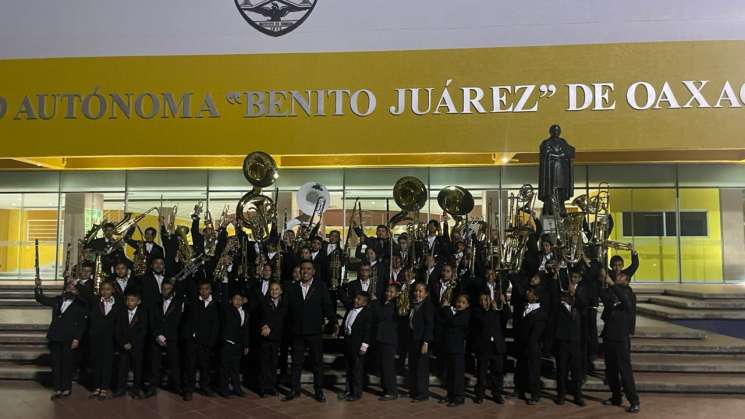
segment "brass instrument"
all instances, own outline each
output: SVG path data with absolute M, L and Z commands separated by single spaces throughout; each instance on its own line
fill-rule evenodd
M 35 241 L 35 265 L 34 263 L 35 271 L 35 283 L 37 286 L 41 286 L 40 270 L 39 251 L 39 241 L 37 238 Z
M 326 186 L 316 182 L 308 182 L 303 184 L 296 194 L 296 200 L 300 211 L 302 215 L 294 221 L 299 222 L 300 226 L 295 238 L 296 242 L 295 246 L 299 248 L 309 242 L 318 232 L 322 221 L 322 217 L 331 201 L 330 194 Z M 309 217 L 306 225 L 300 218 Z
M 426 187 L 420 179 L 410 176 L 406 176 L 399 179 L 394 186 L 393 191 L 394 200 L 401 210 L 398 214 L 394 215 L 388 222 L 388 226 L 391 236 L 389 239 L 390 247 L 389 272 L 393 272 L 392 262 L 393 244 L 392 232 L 395 225 L 402 221 L 408 221 L 407 226 L 407 232 L 409 237 L 408 252 L 410 263 L 412 263 L 416 253 L 412 253 L 412 248 L 415 252 L 415 244 L 417 240 L 424 240 L 426 233 L 426 226 L 419 220 L 419 211 L 423 208 L 427 201 L 428 197 L 428 192 Z M 406 265 L 401 267 L 405 269 Z
M 508 198 L 508 219 L 503 239 L 499 243 L 498 247 L 499 257 L 499 269 L 512 272 L 520 271 L 527 248 L 527 242 L 530 236 L 534 231 L 528 220 L 523 217 L 523 213 L 529 216 L 533 213 L 535 202 L 535 194 L 532 185 L 528 184 L 524 184 L 520 189 L 517 194 L 511 194 Z
M 103 271 L 102 256 L 100 253 L 96 257 L 94 275 L 94 291 L 95 295 L 100 295 L 100 287 L 102 283 L 107 279 Z
M 243 175 L 253 186 L 252 190 L 243 195 L 237 204 L 236 217 L 244 226 L 250 228 L 255 241 L 261 241 L 270 234 L 270 223 L 272 216 L 275 212 L 275 203 L 272 199 L 261 194 L 262 189 L 271 186 L 278 177 L 277 166 L 273 158 L 269 154 L 256 150 L 245 157 L 243 165 Z
M 177 226 L 174 233 L 178 238 L 178 254 L 180 261 L 184 262 L 192 259 L 193 253 L 192 249 L 189 245 L 188 240 L 188 236 L 190 232 L 190 228 L 186 226 Z
M 633 245 L 632 243 L 626 242 L 622 242 L 610 240 L 605 240 L 602 245 L 606 248 L 611 248 L 617 250 L 621 250 L 630 251 L 634 250 Z
M 379 268 L 377 262 L 371 269 L 369 278 L 370 284 L 368 291 L 371 300 L 377 299 L 377 291 L 378 273 L 377 269 Z
M 360 207 L 359 198 L 356 198 L 352 210 L 349 220 L 347 234 L 345 239 L 344 248 L 340 250 L 343 252 L 347 252 L 350 238 L 353 226 L 353 220 L 355 215 L 355 211 L 359 203 Z M 347 253 L 345 258 L 343 259 L 344 271 L 344 277 L 343 282 L 346 283 L 348 279 L 348 275 L 349 269 L 346 263 L 351 256 Z M 360 212 L 361 214 L 361 207 Z
M 331 284 L 330 290 L 336 290 L 340 286 L 341 278 L 342 262 L 342 258 L 341 254 L 342 250 L 339 247 L 338 243 L 336 248 L 329 257 L 330 280 Z
M 229 238 L 222 252 L 214 270 L 212 276 L 213 280 L 221 282 L 227 272 L 227 269 L 231 262 L 239 247 L 240 243 L 236 236 L 234 236 Z M 227 256 L 231 256 L 229 260 L 225 260 Z
M 206 255 L 200 254 L 194 258 L 186 261 L 181 271 L 176 274 L 173 278 L 174 282 L 179 282 L 191 276 L 199 270 L 206 260 Z
M 138 246 L 135 253 L 134 262 L 134 276 L 144 276 L 147 270 L 147 256 L 145 252 L 145 245 L 143 240 L 138 241 Z M 141 237 L 144 234 L 140 231 Z
M 111 240 L 112 240 L 112 244 L 106 249 L 106 254 L 109 254 L 115 250 L 123 244 L 125 236 L 129 229 L 136 225 L 141 221 L 150 213 L 157 210 L 157 207 L 153 207 L 133 218 L 130 213 L 125 214 L 124 219 L 115 225 Z
M 399 294 L 397 298 L 397 311 L 399 316 L 403 316 L 407 315 L 410 309 L 410 300 L 409 289 L 410 285 L 407 280 L 404 280 L 401 286 Z
M 178 211 L 178 207 L 176 204 L 167 211 L 163 211 L 166 209 L 161 207 L 158 211 L 159 215 L 160 215 L 162 224 L 167 232 L 171 234 L 175 233 L 176 225 L 176 219 Z
M 472 194 L 465 188 L 458 186 L 447 186 L 438 193 L 437 201 L 442 210 L 453 218 L 456 222 L 452 229 L 452 234 L 461 233 L 465 226 L 465 216 L 473 210 L 475 203 Z
M 449 306 L 453 298 L 453 293 L 454 293 L 457 282 L 456 280 L 451 280 L 448 284 L 440 299 L 440 305 L 445 305 L 445 302 Z

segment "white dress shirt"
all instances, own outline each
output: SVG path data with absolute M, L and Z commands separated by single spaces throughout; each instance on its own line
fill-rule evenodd
M 369 288 L 370 284 L 370 280 L 369 279 L 367 280 L 360 280 L 360 283 L 362 291 L 367 292 Z
M 526 305 L 526 306 L 523 313 L 523 317 L 525 317 L 531 313 L 532 312 L 540 308 L 540 303 L 530 303 Z
M 243 308 L 242 307 L 238 307 L 237 309 L 240 316 L 241 321 L 239 325 L 244 326 L 245 322 L 245 312 Z
M 173 299 L 173 296 L 170 296 L 172 297 L 163 300 L 163 308 L 162 306 L 163 314 L 165 315 Z
M 121 278 L 117 277 L 116 280 L 122 291 L 122 292 L 126 291 L 126 289 L 129 279 L 128 275 L 127 277 L 123 278 Z
M 64 299 L 61 305 L 60 311 L 64 314 L 68 307 L 72 304 L 74 300 L 72 299 Z
M 428 248 L 430 248 L 430 250 L 433 246 L 437 236 L 428 236 L 427 239 L 428 244 Z
M 199 300 L 203 302 L 205 309 L 212 301 L 212 295 L 211 295 L 206 299 L 205 299 L 200 296 L 199 299 Z
M 157 273 L 153 272 L 153 276 L 155 279 L 158 285 L 158 289 L 159 289 L 163 286 L 162 285 L 164 279 L 164 275 L 162 274 Z
M 358 307 L 360 308 L 355 308 L 350 311 L 345 322 L 345 335 L 349 336 L 352 332 L 352 328 L 355 321 L 359 313 L 362 311 L 363 307 Z
M 145 244 L 145 248 L 148 253 L 151 253 L 154 245 L 152 242 L 146 242 Z
M 494 300 L 496 299 L 495 290 L 496 283 L 492 283 L 487 281 L 486 284 L 489 290 L 491 299 Z
M 319 253 L 319 251 L 313 251 L 312 254 L 312 260 L 315 260 Z
M 111 297 L 107 300 L 101 297 L 101 302 L 103 303 L 104 309 L 104 315 L 108 315 L 112 308 L 115 302 L 115 298 Z
M 128 313 L 129 323 L 131 326 L 134 317 L 137 311 L 138 307 L 133 308 L 135 309 L 128 309 Z
M 302 280 L 300 283 L 303 299 L 306 299 L 308 293 L 313 282 L 313 280 L 311 280 L 307 282 L 307 284 L 302 282 Z
M 329 255 L 335 251 L 338 245 L 329 243 L 327 246 L 327 255 Z
M 263 279 L 261 281 L 261 295 L 264 296 L 267 294 L 269 287 L 269 280 Z

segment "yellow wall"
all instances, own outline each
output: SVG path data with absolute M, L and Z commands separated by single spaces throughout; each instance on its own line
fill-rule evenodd
M 612 239 L 627 242 L 633 242 L 640 255 L 640 267 L 635 277 L 639 281 L 656 281 L 675 282 L 679 281 L 677 246 L 677 237 L 623 237 L 623 212 L 638 211 L 675 211 L 676 206 L 675 191 L 672 187 L 655 189 L 611 189 L 611 208 L 616 226 L 612 235 Z M 708 189 L 680 189 L 680 211 L 698 210 L 707 212 L 708 237 L 681 237 L 682 281 L 721 281 L 723 277 L 719 192 L 715 187 Z M 629 256 L 627 252 L 619 252 L 625 259 L 629 264 Z
M 0 242 L 4 243 L 0 247 L 0 272 L 15 272 L 19 270 L 33 270 L 35 261 L 34 243 L 30 241 L 27 236 L 26 221 L 34 219 L 56 219 L 56 210 L 42 211 L 26 211 L 2 209 L 0 213 Z M 40 242 L 39 250 L 40 268 L 53 267 L 56 260 L 55 254 L 56 246 L 55 241 Z

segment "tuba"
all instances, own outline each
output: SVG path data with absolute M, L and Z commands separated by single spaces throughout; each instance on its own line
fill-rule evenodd
M 259 151 L 250 153 L 243 161 L 243 176 L 253 185 L 253 189 L 242 196 L 237 205 L 236 212 L 237 219 L 241 221 L 242 225 L 250 228 L 255 240 L 260 241 L 270 234 L 270 223 L 274 214 L 275 204 L 272 199 L 261 194 L 261 190 L 272 185 L 278 177 L 277 167 L 273 158 L 269 154 Z
M 185 226 L 179 226 L 175 228 L 175 233 L 178 238 L 179 243 L 178 248 L 178 253 L 179 257 L 182 262 L 186 262 L 192 258 L 192 250 L 188 242 L 188 236 L 190 231 L 189 227 Z
M 465 188 L 458 186 L 447 186 L 438 193 L 437 201 L 442 210 L 453 218 L 456 222 L 452 230 L 453 234 L 458 233 L 462 234 L 466 225 L 464 217 L 473 210 L 475 203 L 472 194 Z
M 327 187 L 317 182 L 309 182 L 302 185 L 296 194 L 296 198 L 301 215 L 295 222 L 300 222 L 300 227 L 296 236 L 296 248 L 300 247 L 311 240 L 313 236 L 317 234 L 321 224 L 323 215 L 326 211 L 331 201 L 330 194 Z M 307 224 L 299 218 L 309 217 Z
M 503 238 L 499 243 L 498 251 L 499 257 L 499 270 L 515 272 L 521 269 L 527 247 L 527 242 L 533 230 L 529 222 L 524 219 L 523 214 L 532 214 L 535 202 L 535 194 L 532 185 L 528 184 L 524 184 L 520 189 L 517 194 L 511 194 L 508 198 L 508 219 Z
M 389 229 L 391 229 L 402 220 L 419 222 L 418 213 L 424 206 L 428 198 L 427 189 L 423 182 L 418 178 L 410 176 L 406 176 L 399 179 L 394 186 L 393 191 L 393 198 L 397 205 L 401 208 L 401 212 L 395 215 L 389 220 L 388 225 Z

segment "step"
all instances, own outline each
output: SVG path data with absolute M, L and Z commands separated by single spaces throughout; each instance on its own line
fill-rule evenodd
M 702 309 L 723 310 L 745 310 L 745 300 L 715 299 L 699 299 L 686 297 L 668 296 L 650 296 L 646 302 L 671 307 L 683 309 L 693 309 L 698 310 Z
M 44 347 L 40 347 L 25 347 L 4 349 L 0 350 L 0 361 L 9 361 L 29 363 L 35 363 L 43 365 L 47 365 L 49 361 L 48 359 L 49 351 Z
M 0 332 L 32 331 L 46 331 L 48 328 L 48 324 L 39 323 L 39 324 L 26 323 L 18 324 L 8 324 L 0 323 Z
M 689 298 L 702 299 L 721 299 L 745 300 L 745 290 L 741 287 L 733 288 L 736 286 L 732 285 L 727 287 L 734 287 L 723 291 L 719 291 L 719 292 L 707 290 L 704 288 L 700 288 L 692 287 L 688 289 L 666 289 L 664 293 L 665 295 Z
M 703 310 L 699 310 L 681 309 L 653 304 L 645 303 L 637 304 L 637 313 L 649 315 L 670 320 L 679 319 L 704 319 L 737 320 L 745 320 L 745 310 L 715 310 L 711 309 Z
M 634 371 L 643 372 L 674 372 L 697 373 L 745 373 L 745 355 L 720 355 L 674 354 L 634 353 L 632 356 L 632 365 Z M 597 359 L 594 363 L 595 368 L 598 372 L 604 370 L 605 364 L 603 359 Z
M 632 353 L 666 353 L 673 357 L 677 354 L 745 354 L 745 341 L 732 338 L 730 339 L 718 339 L 714 340 L 709 337 L 704 340 L 657 339 L 644 338 L 632 339 L 631 344 Z
M 707 335 L 705 331 L 680 327 L 664 327 L 646 326 L 644 327 L 637 327 L 633 336 L 632 339 L 693 339 L 698 340 L 705 339 Z M 599 333 L 602 333 L 602 328 L 599 327 Z
M 12 345 L 21 344 L 47 344 L 46 333 L 44 332 L 36 332 L 28 331 L 26 332 L 6 332 L 0 333 L 0 344 Z
M 0 308 L 13 307 L 18 307 L 38 309 L 50 309 L 37 302 L 33 299 L 23 299 L 13 298 L 11 299 L 4 299 L 0 300 Z
M 2 300 L 11 299 L 27 299 L 34 300 L 35 296 L 33 290 L 22 290 L 4 291 L 0 290 L 0 305 Z
M 30 364 L 19 364 L 11 362 L 0 362 L 0 380 L 34 380 L 39 381 L 44 380 L 51 375 L 51 368 L 47 366 L 42 366 Z

